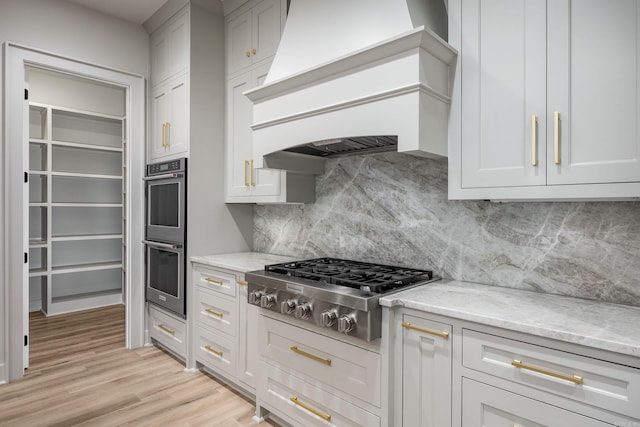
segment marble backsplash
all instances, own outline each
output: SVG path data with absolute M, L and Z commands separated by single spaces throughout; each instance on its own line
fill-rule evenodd
M 447 196 L 447 159 L 431 160 L 398 153 L 376 154 L 327 160 L 326 173 L 316 179 L 316 203 L 305 205 L 257 205 L 254 211 L 254 250 L 303 258 L 329 256 L 434 270 L 443 277 L 486 284 L 545 292 L 640 306 L 640 202 L 579 202 L 495 203 L 483 201 L 448 201 Z

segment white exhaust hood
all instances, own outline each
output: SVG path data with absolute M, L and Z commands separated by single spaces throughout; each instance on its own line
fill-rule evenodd
M 253 103 L 253 153 L 256 167 L 285 169 L 305 173 L 322 173 L 322 168 L 313 168 L 314 160 L 332 156 L 390 150 L 431 157 L 447 156 L 447 125 L 454 70 L 457 54 L 438 34 L 446 37 L 446 9 L 442 0 L 292 0 L 281 41 L 269 73 L 263 85 L 245 93 Z

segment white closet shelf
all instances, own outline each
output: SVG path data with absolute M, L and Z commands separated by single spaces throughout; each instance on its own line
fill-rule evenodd
M 54 177 L 58 176 L 59 177 L 87 178 L 98 179 L 103 179 L 122 180 L 122 175 L 116 175 L 94 174 L 83 173 L 69 172 L 58 172 L 54 171 L 50 173 Z
M 122 239 L 123 235 L 120 233 L 116 234 L 96 234 L 92 235 L 88 234 L 82 235 L 66 235 L 52 236 L 51 239 L 52 242 L 68 241 L 98 240 L 111 240 Z
M 76 294 L 68 296 L 53 297 L 52 300 L 53 303 L 58 303 L 68 301 L 73 301 L 82 299 L 93 298 L 104 296 L 113 295 L 121 295 L 121 290 L 119 287 L 118 289 L 106 290 L 102 291 L 90 292 L 80 294 Z
M 121 152 L 124 150 L 118 147 L 113 147 L 100 145 L 81 143 L 70 142 L 64 141 L 45 141 L 50 143 L 55 146 L 62 146 L 76 148 L 80 148 L 85 149 L 102 151 Z
M 30 269 L 29 272 L 29 277 L 37 277 L 46 276 L 47 274 L 47 270 L 42 268 L 37 268 L 39 269 Z
M 30 202 L 29 205 L 29 207 L 47 207 L 48 204 L 45 202 Z
M 58 266 L 54 266 L 51 270 L 51 274 L 60 274 L 77 272 L 88 271 L 106 270 L 113 269 L 122 269 L 122 262 L 107 262 L 105 263 L 100 263 L 84 264 L 76 265 Z
M 48 172 L 47 171 L 33 170 L 29 170 L 29 174 L 31 175 L 42 176 L 47 176 L 48 174 Z
M 122 208 L 124 204 L 120 203 L 86 203 L 64 202 L 55 202 L 51 203 L 51 207 L 105 207 Z M 41 203 L 37 205 L 42 205 Z
M 29 248 L 46 248 L 47 246 L 47 241 L 42 239 L 30 239 L 29 242 Z
M 62 106 L 58 106 L 51 104 L 46 104 L 34 102 L 29 102 L 30 107 L 35 107 L 41 110 L 51 109 L 53 111 L 57 111 L 71 113 L 79 115 L 83 115 L 92 118 L 101 118 L 118 121 L 121 121 L 125 119 L 125 116 L 120 116 L 90 111 L 88 110 L 76 109 Z
M 42 144 L 47 144 L 51 142 L 50 140 L 40 138 L 36 138 L 30 137 L 29 139 L 29 143 Z

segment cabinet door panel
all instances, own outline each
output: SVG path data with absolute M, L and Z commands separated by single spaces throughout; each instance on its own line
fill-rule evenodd
M 151 125 L 151 137 L 149 142 L 150 148 L 149 156 L 151 160 L 166 156 L 166 150 L 164 142 L 165 138 L 163 134 L 164 130 L 163 124 L 168 121 L 169 113 L 169 95 L 167 86 L 163 85 L 155 89 L 152 94 L 152 99 L 151 112 L 152 116 Z
M 228 146 L 227 173 L 227 197 L 248 196 L 251 194 L 249 163 L 251 157 L 252 131 L 250 127 L 252 116 L 252 102 L 242 94 L 251 88 L 251 73 L 245 73 L 229 81 L 227 91 L 228 119 L 227 130 L 227 137 L 230 142 Z
M 236 18 L 228 22 L 227 31 L 227 40 L 228 50 L 227 54 L 228 68 L 228 74 L 232 74 L 247 66 L 251 65 L 252 21 L 252 16 L 251 9 Z
M 264 0 L 254 8 L 252 17 L 253 31 L 252 49 L 255 49 L 255 53 L 252 52 L 252 59 L 253 63 L 266 59 L 274 55 L 279 44 L 281 23 L 280 20 L 280 0 Z
M 168 138 L 169 149 L 171 154 L 183 153 L 188 151 L 189 143 L 189 119 L 190 115 L 189 104 L 189 75 L 187 74 L 171 82 L 170 89 L 171 111 L 170 116 Z
M 169 30 L 165 30 L 154 34 L 150 40 L 151 46 L 151 82 L 153 86 L 168 77 L 169 73 L 169 53 L 168 44 L 170 43 L 169 38 Z
M 545 35 L 546 29 L 545 2 L 541 0 L 462 0 L 462 7 L 462 113 L 462 184 L 464 188 L 534 185 L 545 185 L 545 121 L 546 99 L 545 91 L 546 55 Z M 532 164 L 532 118 L 537 115 L 537 150 L 533 155 L 538 157 L 537 167 Z
M 554 150 L 550 149 L 548 155 L 548 184 L 562 184 L 622 182 L 640 181 L 640 136 L 638 128 L 640 113 L 640 28 L 640 0 L 615 0 L 604 2 L 596 0 L 564 1 L 549 2 L 549 71 L 548 140 L 554 141 L 554 113 L 559 111 L 559 159 L 555 158 Z

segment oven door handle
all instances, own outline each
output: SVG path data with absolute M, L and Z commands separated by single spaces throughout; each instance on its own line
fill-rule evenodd
M 169 173 L 165 174 L 151 176 L 147 176 L 142 179 L 145 181 L 152 181 L 164 179 L 178 178 L 182 178 L 184 174 L 180 173 Z
M 152 241 L 144 240 L 141 242 L 149 246 L 162 248 L 169 249 L 178 249 L 182 247 L 182 245 L 176 244 L 161 243 Z

